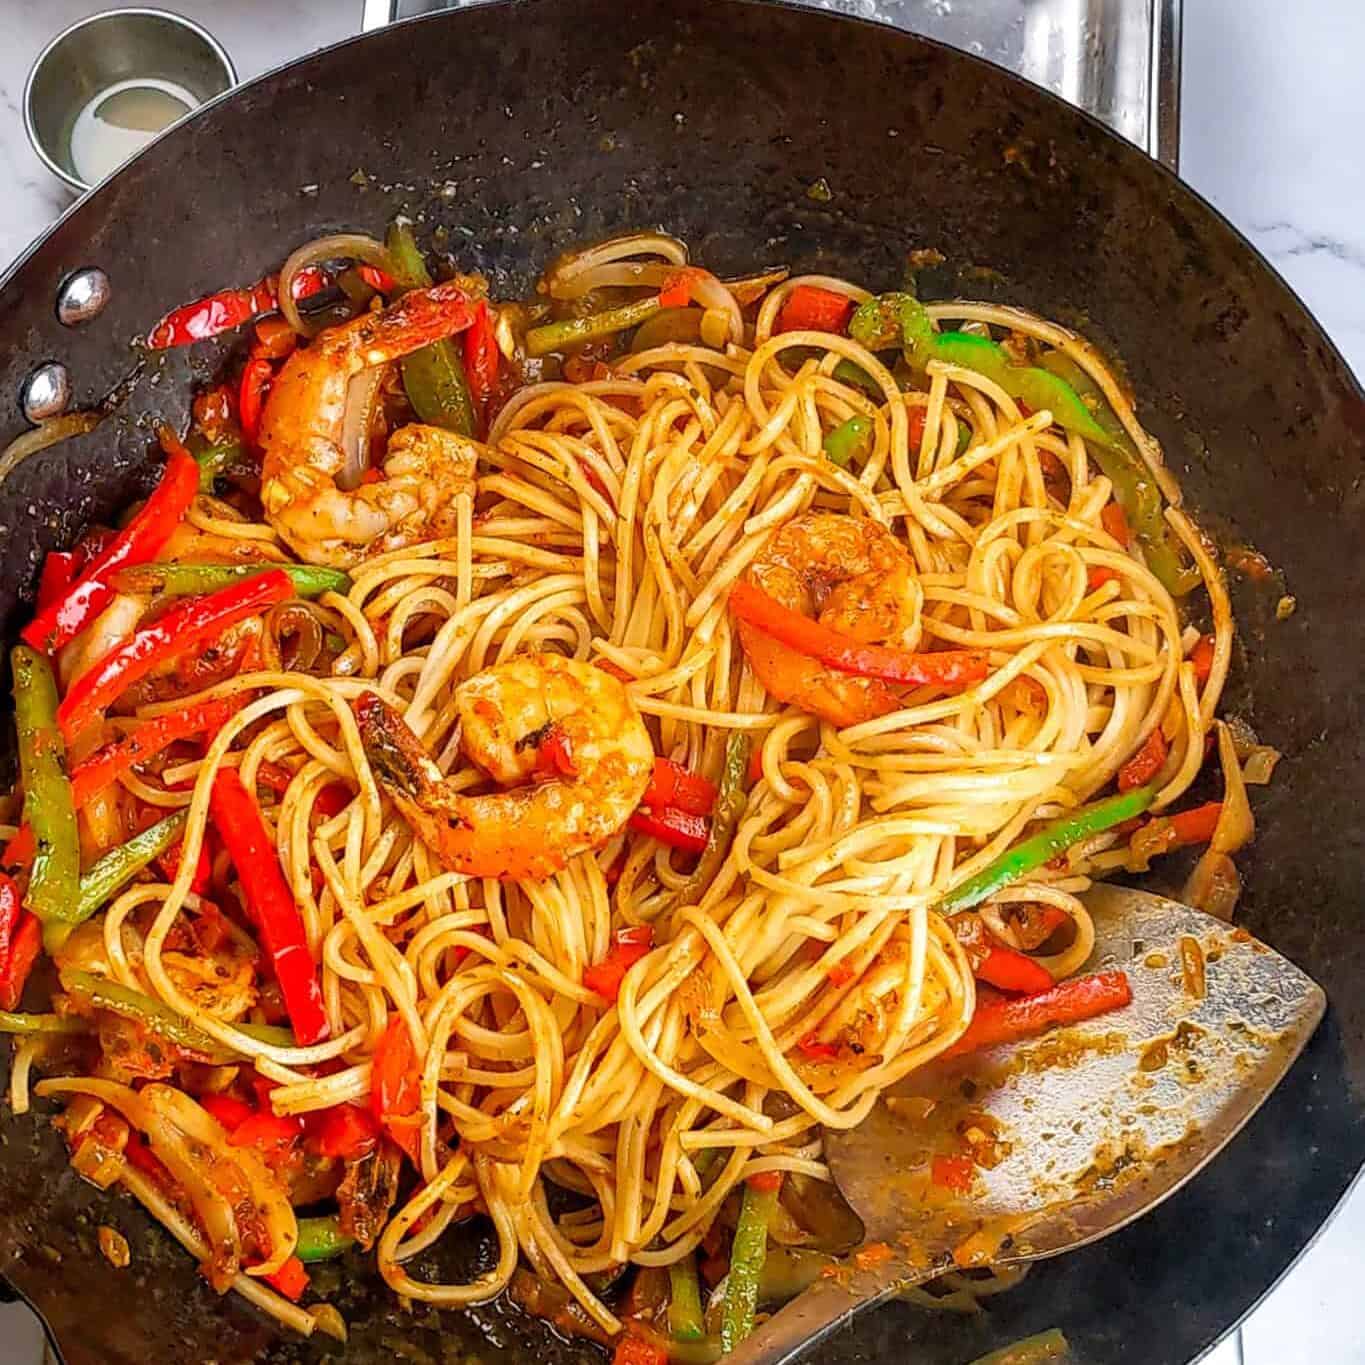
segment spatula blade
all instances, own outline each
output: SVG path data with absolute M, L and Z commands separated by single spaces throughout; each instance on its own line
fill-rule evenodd
M 1157 1204 L 1193 1175 L 1236 1134 L 1282 1078 L 1324 1015 L 1325 997 L 1312 978 L 1246 932 L 1181 904 L 1142 891 L 1098 884 L 1085 897 L 1096 926 L 1096 944 L 1085 971 L 1120 968 L 1129 974 L 1134 1001 L 1120 1011 L 1037 1038 L 928 1067 L 906 1079 L 856 1130 L 826 1134 L 826 1153 L 835 1179 L 867 1227 L 868 1238 L 906 1249 L 912 1262 L 955 1257 L 957 1263 L 1001 1263 L 1056 1254 L 1105 1236 Z M 966 1192 L 948 1192 L 931 1182 L 931 1153 L 960 1152 L 981 1156 Z

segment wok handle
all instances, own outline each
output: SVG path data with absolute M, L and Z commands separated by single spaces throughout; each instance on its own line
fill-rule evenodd
M 850 1321 L 856 1314 L 881 1302 L 898 1291 L 932 1277 L 933 1271 L 908 1268 L 903 1260 L 896 1257 L 880 1265 L 854 1272 L 851 1278 L 822 1277 L 756 1329 L 737 1348 L 724 1357 L 724 1365 L 784 1365 Z

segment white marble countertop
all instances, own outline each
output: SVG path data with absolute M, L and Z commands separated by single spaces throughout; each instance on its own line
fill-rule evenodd
M 1365 182 L 1360 176 L 1362 95 L 1358 56 L 1365 48 L 1365 5 L 1353 0 L 1187 0 L 1185 7 L 1181 174 L 1248 236 L 1297 289 L 1361 377 L 1365 377 Z M 1334 1222 L 1234 1337 L 1208 1357 L 1204 1365 L 1365 1365 L 1365 1298 L 1360 1289 L 1365 1262 L 1365 1197 L 1358 1187 Z M 19 107 L 26 70 L 46 38 L 74 19 L 103 7 L 97 0 L 0 0 L 5 22 L 0 52 L 0 181 L 0 269 L 71 201 L 30 152 Z M 229 49 L 243 78 L 356 31 L 360 25 L 361 0 L 174 0 L 174 8 L 206 23 Z M 38 1365 L 38 1336 L 22 1309 L 0 1309 L 0 1365 Z

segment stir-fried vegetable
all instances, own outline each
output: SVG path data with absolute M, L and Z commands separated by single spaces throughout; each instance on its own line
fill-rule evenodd
M 166 597 L 195 596 L 215 592 L 232 585 L 271 572 L 280 571 L 287 575 L 297 597 L 315 598 L 327 592 L 348 593 L 351 586 L 351 577 L 342 570 L 310 565 L 261 563 L 249 564 L 156 564 L 123 571 L 117 577 L 117 586 L 126 591 L 142 591 L 158 593 Z
M 977 1359 L 971 1365 L 1043 1365 L 1047 1362 L 1063 1359 L 1069 1355 L 1070 1349 L 1068 1341 L 1059 1329 L 1054 1328 L 991 1352 Z
M 115 594 L 109 577 L 118 569 L 148 561 L 163 547 L 191 504 L 199 489 L 199 467 L 189 455 L 180 450 L 170 456 L 157 489 L 124 529 L 118 533 L 80 575 L 63 597 L 41 612 L 23 629 L 22 638 L 36 649 L 51 654 L 73 639 L 108 606 Z
M 1081 840 L 1125 822 L 1145 811 L 1157 794 L 1152 787 L 1142 787 L 1077 809 L 1059 818 L 1034 835 L 1010 848 L 980 871 L 948 892 L 935 907 L 942 913 L 969 908 L 978 904 L 1006 885 L 1018 880 Z
M 0 1009 L 12 1011 L 18 1006 L 30 968 L 40 949 L 40 923 L 22 907 L 18 886 L 10 876 L 0 872 Z
M 476 307 L 472 326 L 463 334 L 463 361 L 472 401 L 486 426 L 489 406 L 496 388 L 501 361 L 501 354 L 496 337 L 492 313 L 486 300 L 480 300 Z
M 355 1238 L 342 1233 L 337 1216 L 333 1215 L 298 1219 L 298 1242 L 294 1254 L 305 1264 L 334 1258 L 341 1255 L 355 1245 Z
M 61 974 L 61 988 L 78 1001 L 92 1008 L 109 1012 L 137 1023 L 194 1057 L 215 1064 L 223 1064 L 236 1060 L 236 1055 L 162 1002 L 113 980 L 82 971 L 68 970 Z
M 950 916 L 949 923 L 955 936 L 965 949 L 974 974 L 980 980 L 1001 990 L 1026 994 L 1037 994 L 1053 986 L 1053 976 L 1040 963 L 1000 942 L 991 934 L 979 916 L 970 912 L 961 912 Z
M 405 391 L 420 420 L 470 437 L 477 431 L 478 417 L 463 363 L 453 341 L 443 338 L 404 357 L 399 366 Z M 408 221 L 400 217 L 393 222 L 386 237 L 386 244 L 394 266 L 396 287 L 401 290 L 430 287 L 433 281 Z
M 611 335 L 638 325 L 660 310 L 658 296 L 649 296 L 602 312 L 547 323 L 529 330 L 526 335 L 527 354 L 532 357 L 539 357 Z
M 864 453 L 870 441 L 873 428 L 872 418 L 860 414 L 850 418 L 829 432 L 823 440 L 823 449 L 826 456 L 831 462 L 844 468 L 849 467 Z
M 689 905 L 699 900 L 723 864 L 732 844 L 736 827 L 747 803 L 748 771 L 752 741 L 748 732 L 736 731 L 728 739 L 718 793 L 713 806 L 706 845 L 691 875 L 678 894 L 678 905 Z
M 239 439 L 221 439 L 194 453 L 193 457 L 199 469 L 199 492 L 210 494 L 214 491 L 216 480 L 232 466 L 245 457 L 245 447 Z
M 848 295 L 800 283 L 792 289 L 783 304 L 774 330 L 779 333 L 810 330 L 842 334 L 854 309 L 854 302 Z
M 768 1231 L 776 1210 L 781 1182 L 780 1174 L 774 1177 L 751 1177 L 745 1186 L 740 1212 L 733 1240 L 722 1316 L 721 1341 L 723 1351 L 730 1352 L 753 1331 L 759 1287 L 767 1251 Z
M 31 1035 L 62 1035 L 81 1034 L 90 1032 L 88 1023 L 76 1017 L 53 1014 L 36 1014 L 16 1013 L 0 1009 L 0 1034 Z
M 375 1117 L 393 1140 L 416 1164 L 420 1163 L 421 1134 L 420 1129 L 420 1078 L 416 1054 L 408 1028 L 401 1016 L 395 1015 L 389 1022 L 376 1050 L 372 1064 L 371 1107 Z
M 276 568 L 208 596 L 180 603 L 148 625 L 138 629 L 130 641 L 116 649 L 76 680 L 59 706 L 58 716 L 65 736 L 72 737 L 79 734 L 124 691 L 159 666 L 215 640 L 232 625 L 292 596 L 295 589 L 288 575 Z
M 662 842 L 685 851 L 701 853 L 706 848 L 709 836 L 708 823 L 705 817 L 674 807 L 651 808 L 642 806 L 629 817 L 629 825 L 631 829 L 658 839 Z
M 103 856 L 81 877 L 78 898 L 70 912 L 59 916 L 65 923 L 76 924 L 88 918 L 140 872 L 172 847 L 180 839 L 188 817 L 187 810 L 180 810 L 169 815 Z
M 1054 1026 L 1077 1023 L 1124 1007 L 1131 1002 L 1131 987 L 1123 971 L 1106 971 L 1092 975 L 1068 979 L 1041 993 L 1029 996 L 980 999 L 967 1030 L 943 1055 L 956 1056 L 1004 1043 L 1017 1041 L 1043 1032 Z
M 278 307 L 278 276 L 269 275 L 249 287 L 221 290 L 176 308 L 164 316 L 151 331 L 146 345 L 152 350 L 183 346 L 219 335 Z M 295 301 L 320 292 L 329 282 L 326 274 L 317 267 L 295 273 L 292 282 L 292 293 Z
M 717 788 L 708 780 L 691 772 L 673 760 L 656 758 L 650 782 L 641 800 L 641 804 L 652 808 L 673 807 L 697 815 L 709 815 L 717 799 Z
M 705 1332 L 696 1264 L 693 1256 L 689 1255 L 669 1265 L 670 1294 L 668 1319 L 670 1332 L 675 1339 L 683 1341 L 700 1340 Z
M 622 980 L 629 968 L 646 955 L 652 947 L 653 931 L 650 925 L 626 926 L 618 931 L 606 956 L 599 962 L 586 967 L 583 974 L 583 986 L 612 1001 L 617 998 Z
M 236 869 L 248 914 L 271 961 L 296 1038 L 305 1047 L 329 1037 L 329 1026 L 323 1005 L 317 969 L 308 947 L 302 917 L 281 868 L 254 797 L 248 793 L 235 768 L 221 768 L 216 772 L 210 796 L 210 809 L 214 825 Z
M 902 685 L 928 685 L 959 689 L 986 678 L 989 668 L 985 653 L 977 651 L 941 651 L 916 653 L 893 647 L 862 643 L 784 605 L 746 580 L 740 580 L 730 592 L 730 607 L 736 616 L 796 651 L 817 658 L 829 667 Z
M 20 767 L 24 791 L 24 816 L 35 843 L 26 898 L 27 907 L 44 923 L 63 918 L 78 899 L 80 858 L 73 792 L 68 776 L 64 741 L 58 725 L 59 708 L 55 678 L 48 662 L 28 645 L 17 645 L 11 653 Z

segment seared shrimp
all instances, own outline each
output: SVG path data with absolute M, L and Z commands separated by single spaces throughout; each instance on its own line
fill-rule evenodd
M 362 738 L 377 776 L 417 834 L 451 870 L 480 877 L 543 879 L 566 866 L 573 856 L 599 847 L 623 826 L 644 795 L 655 762 L 652 741 L 623 683 L 597 667 L 549 653 L 526 653 L 481 672 L 462 684 L 455 695 L 464 753 L 507 791 L 473 795 L 455 791 L 399 716 L 375 693 L 362 694 L 356 705 Z
M 891 532 L 881 524 L 840 514 L 807 513 L 782 526 L 746 573 L 748 581 L 788 608 L 806 614 L 862 643 L 901 644 L 916 622 L 913 562 Z M 896 691 L 885 682 L 836 670 L 775 640 L 749 623 L 737 622 L 741 644 L 759 681 L 771 695 L 842 727 L 890 713 L 900 705 Z
M 342 440 L 348 385 L 363 370 L 401 357 L 468 326 L 471 316 L 465 292 L 450 283 L 410 292 L 384 311 L 366 314 L 328 330 L 289 357 L 272 386 L 261 417 L 260 442 L 263 452 L 261 500 L 269 521 L 303 561 L 349 568 L 368 550 L 385 550 L 452 533 L 455 523 L 454 496 L 472 490 L 479 445 L 448 430 L 420 424 L 401 427 L 390 439 L 381 478 L 346 491 L 336 482 L 347 462 Z

